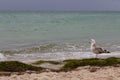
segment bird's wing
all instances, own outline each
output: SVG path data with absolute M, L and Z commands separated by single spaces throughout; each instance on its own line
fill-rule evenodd
M 96 48 L 92 51 L 97 54 L 104 53 L 104 50 L 101 48 Z

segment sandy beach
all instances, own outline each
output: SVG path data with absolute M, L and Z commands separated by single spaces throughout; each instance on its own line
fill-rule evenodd
M 12 74 L 14 75 L 6 76 L 0 76 L 0 80 L 120 80 L 120 68 L 118 67 L 110 67 L 112 66 L 106 67 L 94 67 L 86 66 L 84 67 L 79 67 L 74 70 L 66 72 L 53 72 L 51 71 L 39 73 L 33 73 L 29 74 L 27 73 L 20 75 Z

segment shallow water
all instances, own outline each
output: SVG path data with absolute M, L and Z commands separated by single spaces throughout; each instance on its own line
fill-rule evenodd
M 67 58 L 75 58 L 77 57 L 73 57 L 73 52 L 75 56 L 79 56 L 80 59 L 83 55 L 84 57 L 89 56 L 90 48 L 89 40 L 92 38 L 96 39 L 98 46 L 101 46 L 111 51 L 112 52 L 120 51 L 120 12 L 0 12 L 0 49 L 7 58 L 7 60 L 26 60 L 47 59 L 64 59 L 64 55 L 66 59 Z M 53 57 L 53 54 L 58 56 Z M 80 54 L 84 52 L 85 55 Z M 77 53 L 81 52 L 78 55 Z M 45 55 L 45 57 L 42 56 Z

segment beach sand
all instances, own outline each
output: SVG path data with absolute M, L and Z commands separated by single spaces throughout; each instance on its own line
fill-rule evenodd
M 120 80 L 120 67 L 111 67 L 113 66 L 105 67 L 95 67 L 86 66 L 82 67 L 79 67 L 73 70 L 66 72 L 55 72 L 51 71 L 39 73 L 33 73 L 29 74 L 27 73 L 20 75 L 12 74 L 14 75 L 6 76 L 0 76 L 0 80 Z

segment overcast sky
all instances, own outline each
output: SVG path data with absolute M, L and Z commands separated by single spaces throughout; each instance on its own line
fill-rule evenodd
M 97 11 L 101 10 L 114 11 L 120 11 L 120 0 L 0 0 L 0 10 L 43 10 L 48 11 L 49 9 L 49 11 L 53 10 L 51 11 L 58 10 L 63 10 L 63 11 L 67 10 L 71 11 L 72 10 L 93 10 L 91 11 L 95 10 L 99 10 Z

